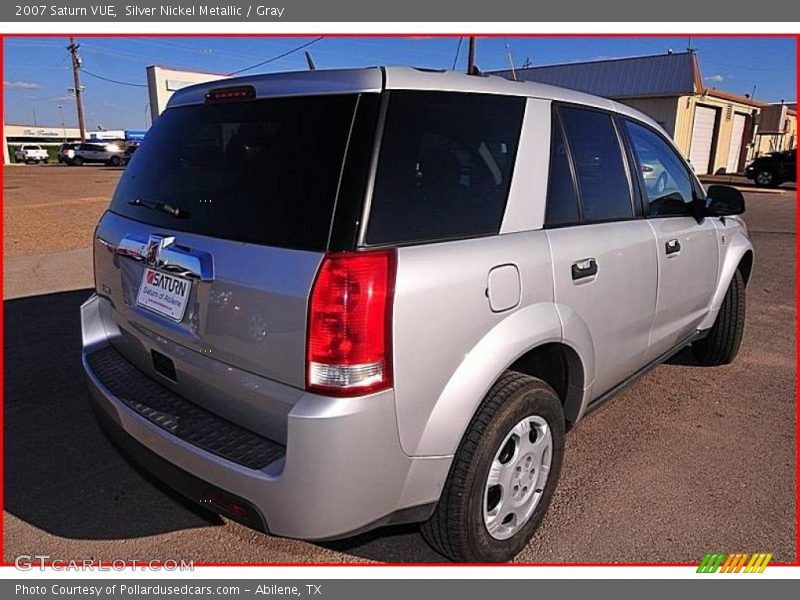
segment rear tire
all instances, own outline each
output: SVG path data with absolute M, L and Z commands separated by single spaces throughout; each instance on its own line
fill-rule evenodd
M 708 334 L 705 338 L 692 344 L 693 351 L 697 359 L 702 363 L 708 366 L 719 366 L 729 364 L 736 358 L 742 341 L 745 319 L 745 284 L 741 271 L 737 270 L 732 279 L 715 322 Z
M 780 183 L 777 177 L 774 172 L 768 169 L 762 169 L 756 173 L 755 182 L 758 187 L 772 188 L 777 187 Z
M 456 562 L 506 562 L 515 557 L 526 545 L 544 517 L 558 482 L 564 453 L 565 422 L 560 400 L 552 388 L 541 380 L 508 370 L 491 388 L 473 418 L 458 448 L 439 502 L 431 519 L 422 525 L 421 532 L 428 544 L 441 554 Z M 530 478 L 509 480 L 508 485 L 492 485 L 491 475 L 495 473 L 518 427 L 527 422 L 530 428 L 529 444 L 517 437 L 517 447 L 500 467 L 512 475 L 522 469 L 522 476 Z M 529 462 L 530 471 L 526 472 L 525 458 L 540 439 L 544 445 L 538 446 L 547 460 Z M 520 496 L 523 486 L 530 486 L 529 496 Z M 503 497 L 493 505 L 492 495 Z M 523 506 L 515 507 L 514 502 L 520 502 Z
M 122 162 L 120 157 L 118 156 L 112 156 L 109 162 L 109 166 L 118 167 L 120 166 Z
M 80 157 L 74 157 L 71 162 L 71 165 L 76 166 L 82 166 L 84 162 L 82 158 Z

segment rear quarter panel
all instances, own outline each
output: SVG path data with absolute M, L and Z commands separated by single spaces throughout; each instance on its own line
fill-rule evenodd
M 561 323 L 553 299 L 551 255 L 544 231 L 532 231 L 477 239 L 403 248 L 399 250 L 393 322 L 395 391 L 398 423 L 402 448 L 409 455 L 429 456 L 453 454 L 477 407 L 498 376 L 517 358 L 533 346 L 561 339 Z M 514 308 L 500 313 L 492 312 L 487 295 L 488 274 L 492 267 L 513 263 L 521 274 L 521 302 Z

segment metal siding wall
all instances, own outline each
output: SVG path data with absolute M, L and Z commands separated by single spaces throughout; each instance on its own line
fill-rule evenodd
M 675 137 L 679 97 L 656 97 L 652 98 L 632 98 L 619 100 L 620 103 L 625 104 L 649 116 L 661 125 L 670 136 Z

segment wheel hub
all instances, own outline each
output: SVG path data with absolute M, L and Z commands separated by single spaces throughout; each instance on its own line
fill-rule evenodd
M 491 465 L 484 489 L 484 523 L 492 538 L 503 540 L 512 537 L 531 517 L 543 494 L 552 461 L 552 435 L 546 421 L 542 418 L 534 415 L 521 420 L 509 432 L 500 446 Z

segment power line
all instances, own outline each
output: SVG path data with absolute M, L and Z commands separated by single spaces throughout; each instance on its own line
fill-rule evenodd
M 278 60 L 312 45 L 318 42 L 324 38 L 324 36 L 319 36 L 313 40 L 289 50 L 276 56 L 250 66 L 228 73 L 229 76 L 231 76 L 239 74 L 267 64 Z
M 97 79 L 116 84 L 134 87 L 148 87 L 147 84 L 143 84 L 128 82 L 117 80 L 107 77 L 93 73 L 89 71 L 84 68 L 81 68 L 81 71 L 86 74 Z
M 266 60 L 242 69 L 230 73 L 227 75 L 235 75 L 264 65 L 278 60 L 312 45 L 324 38 L 324 36 L 320 36 L 312 40 Z M 133 87 L 148 87 L 147 84 L 142 84 L 119 80 L 89 71 L 81 66 L 81 71 L 87 75 L 106 82 Z

